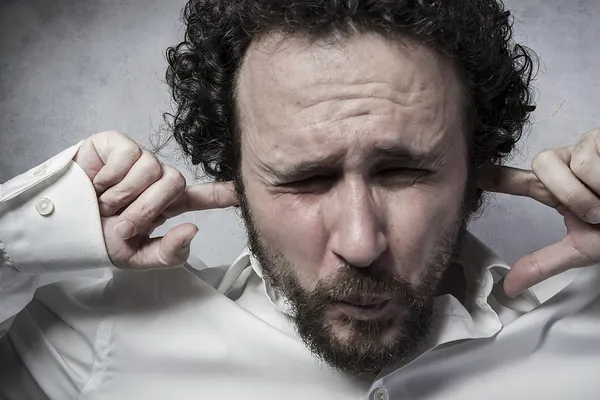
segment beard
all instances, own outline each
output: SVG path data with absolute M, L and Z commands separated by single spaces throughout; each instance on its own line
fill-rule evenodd
M 264 279 L 284 296 L 291 310 L 291 318 L 298 334 L 312 354 L 334 368 L 350 375 L 357 376 L 372 375 L 411 356 L 426 342 L 434 313 L 434 302 L 438 286 L 452 259 L 456 257 L 466 231 L 467 221 L 475 206 L 474 200 L 467 196 L 469 184 L 464 192 L 461 210 L 452 224 L 441 230 L 432 255 L 419 282 L 415 284 L 375 263 L 367 268 L 356 268 L 345 264 L 332 276 L 319 282 L 313 290 L 303 288 L 295 272 L 298 268 L 278 249 L 269 247 L 262 238 L 245 195 L 241 178 L 235 182 L 243 218 L 247 231 L 249 248 L 261 265 Z M 335 322 L 344 327 L 346 334 L 341 337 L 334 332 L 334 326 L 328 316 L 328 311 L 332 306 L 350 298 L 374 296 L 389 298 L 399 310 L 398 315 L 383 319 L 363 320 L 346 317 L 338 318 Z

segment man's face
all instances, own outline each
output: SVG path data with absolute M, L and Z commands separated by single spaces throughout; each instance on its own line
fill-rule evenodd
M 373 35 L 358 35 L 348 39 L 315 43 L 273 35 L 254 44 L 246 55 L 238 80 L 237 103 L 241 124 L 241 198 L 251 248 L 262 265 L 266 278 L 290 300 L 298 332 L 312 351 L 334 367 L 352 374 L 375 372 L 414 351 L 427 334 L 437 284 L 453 256 L 463 229 L 466 215 L 463 202 L 468 174 L 461 85 L 452 65 L 422 46 L 408 46 Z

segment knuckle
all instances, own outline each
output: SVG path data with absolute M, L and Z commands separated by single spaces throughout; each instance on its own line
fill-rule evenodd
M 151 227 L 156 215 L 156 213 L 151 205 L 145 204 L 136 204 L 131 208 L 127 209 L 122 216 L 130 221 L 136 228 L 136 232 L 143 231 L 150 227 Z
M 535 156 L 532 162 L 532 169 L 534 172 L 543 169 L 550 162 L 555 158 L 554 151 L 551 149 L 545 149 L 539 153 Z
M 565 193 L 564 197 L 562 198 L 561 203 L 569 209 L 580 215 L 583 214 L 592 207 L 586 199 L 585 193 L 582 193 L 582 190 L 575 188 L 576 189 L 571 189 Z
M 108 130 L 97 133 L 93 136 L 98 136 L 102 138 L 106 142 L 118 144 L 120 146 L 129 146 L 135 143 L 129 136 L 121 132 L 114 130 Z
M 132 141 L 128 141 L 128 143 L 124 145 L 125 149 L 124 149 L 127 153 L 131 155 L 132 159 L 137 160 L 135 159 L 139 159 L 142 155 L 142 150 L 136 143 Z
M 145 226 L 146 225 L 150 224 L 155 218 L 155 213 L 154 209 L 150 205 L 143 203 L 139 205 L 139 206 L 136 213 L 137 217 L 136 220 L 141 224 Z
M 120 208 L 126 204 L 129 200 L 130 194 L 117 188 L 113 188 L 108 194 L 108 192 L 104 194 L 97 200 L 101 203 L 113 210 Z
M 126 134 L 122 132 L 115 130 L 108 130 L 101 133 L 109 137 L 110 139 L 115 140 L 121 140 L 125 139 L 127 141 L 133 142 L 133 140 Z
M 564 199 L 563 197 L 562 203 L 569 208 L 571 208 L 575 205 L 575 201 L 577 198 L 577 194 L 578 190 L 576 189 L 571 189 L 566 193 Z
M 182 191 L 185 189 L 186 185 L 186 181 L 182 174 L 180 173 L 178 173 L 178 175 L 176 179 L 176 187 L 178 191 Z
M 536 281 L 542 281 L 546 279 L 548 277 L 547 274 L 541 266 L 539 261 L 535 254 L 531 254 L 529 257 L 530 266 L 531 265 L 536 277 Z
M 600 128 L 599 130 L 595 130 L 590 132 L 590 134 L 594 143 L 595 148 L 597 153 L 600 153 Z
M 575 153 L 572 158 L 569 166 L 571 170 L 575 175 L 580 176 L 588 175 L 592 171 L 594 167 L 594 162 L 588 157 L 584 156 L 579 153 Z
M 184 177 L 179 170 L 168 166 L 163 166 L 163 178 L 167 180 L 178 192 L 184 189 L 186 185 L 186 181 Z
M 106 131 L 101 131 L 95 134 L 95 135 L 102 136 L 113 137 L 122 136 L 126 136 L 121 133 L 115 130 L 104 130 Z
M 148 151 L 144 151 L 142 155 L 143 160 L 144 164 L 144 170 L 145 174 L 151 178 L 156 180 L 160 179 L 163 173 L 163 168 L 159 161 L 152 155 Z
M 593 129 L 595 130 L 591 130 L 585 133 L 582 138 L 581 141 L 588 140 L 593 140 L 597 138 L 600 138 L 600 129 Z
M 178 260 L 176 256 L 167 252 L 165 252 L 161 247 L 158 252 L 158 262 L 160 266 L 164 268 L 171 267 L 178 264 Z
M 139 158 L 142 154 L 142 150 L 138 144 L 132 139 L 128 136 L 122 133 L 114 131 L 110 131 L 106 139 L 114 144 L 114 147 L 118 147 L 124 152 L 128 154 L 135 155 Z

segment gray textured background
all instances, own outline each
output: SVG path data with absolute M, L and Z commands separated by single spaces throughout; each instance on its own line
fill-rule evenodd
M 127 133 L 143 144 L 162 124 L 161 113 L 169 110 L 169 97 L 163 76 L 166 65 L 164 50 L 183 35 L 179 17 L 184 1 L 132 0 L 1 0 L 0 5 L 0 183 L 26 170 L 96 131 L 114 129 Z M 545 148 L 574 143 L 581 134 L 600 125 L 600 0 L 510 0 L 505 3 L 516 15 L 516 40 L 533 48 L 544 62 L 536 83 L 539 98 L 533 126 L 511 164 L 527 169 L 534 154 Z M 525 253 L 559 239 L 564 232 L 561 218 L 553 211 L 530 200 L 498 196 L 471 229 L 509 262 L 513 262 Z M 211 211 L 185 216 L 199 225 L 200 233 L 193 243 L 193 252 L 210 264 L 231 262 L 244 244 L 243 230 L 233 211 Z M 174 164 L 177 159 L 172 157 L 166 161 Z

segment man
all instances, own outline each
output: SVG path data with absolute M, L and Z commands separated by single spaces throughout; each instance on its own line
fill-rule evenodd
M 7 371 L 5 396 L 46 396 L 53 399 L 206 398 L 367 399 L 460 398 L 595 398 L 600 392 L 595 376 L 600 364 L 600 273 L 596 267 L 584 268 L 551 299 L 540 304 L 530 286 L 562 271 L 593 265 L 600 257 L 600 239 L 597 232 L 600 181 L 599 131 L 588 132 L 576 146 L 540 153 L 529 172 L 496 166 L 513 149 L 532 110 L 530 88 L 533 60 L 526 49 L 512 44 L 509 14 L 494 0 L 445 1 L 256 1 L 191 0 L 185 8 L 186 40 L 168 51 L 168 79 L 178 108 L 170 120 L 175 140 L 217 183 L 187 187 L 181 175 L 117 132 L 101 132 L 2 186 L 0 212 L 2 329 L 8 332 L 8 355 L 23 362 L 25 369 Z M 522 258 L 510 270 L 465 229 L 469 219 L 481 206 L 482 189 L 532 197 L 564 214 L 568 234 L 563 241 Z M 239 205 L 248 231 L 249 246 L 231 266 L 210 268 L 189 255 L 189 245 L 198 228 L 190 224 L 178 225 L 162 238 L 149 238 L 153 230 L 171 216 L 184 212 Z

